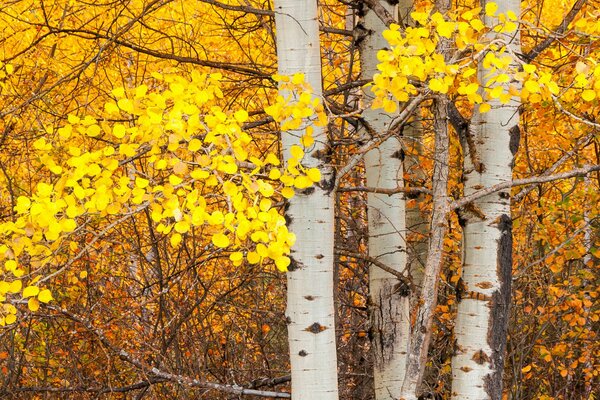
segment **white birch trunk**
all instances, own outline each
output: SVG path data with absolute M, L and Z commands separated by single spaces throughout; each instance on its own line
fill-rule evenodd
M 323 180 L 313 188 L 297 191 L 296 196 L 290 200 L 287 212 L 290 230 L 296 234 L 297 240 L 291 255 L 292 260 L 287 277 L 287 315 L 292 382 L 292 398 L 296 400 L 338 399 L 337 364 L 334 318 L 333 281 L 334 201 L 331 191 L 335 177 L 327 159 L 319 155 L 326 154 L 327 136 L 323 129 L 315 126 L 313 134 L 315 145 L 308 150 L 302 164 L 320 168 Z M 305 79 L 312 87 L 315 96 L 321 97 L 321 61 L 316 0 L 274 0 L 279 75 L 290 75 L 300 72 L 305 74 Z M 299 133 L 282 132 L 282 140 L 284 159 L 290 158 L 289 148 L 298 142 Z
M 502 399 L 502 378 L 506 340 L 512 261 L 512 238 L 510 200 L 510 188 L 477 200 L 461 211 L 465 224 L 463 232 L 464 244 L 464 253 L 461 290 L 462 298 L 458 304 L 458 312 L 455 327 L 456 348 L 452 363 L 452 400 L 467 400 Z M 482 188 L 512 179 L 511 133 L 513 137 L 513 151 L 518 132 L 513 129 L 518 126 L 519 118 L 518 112 L 519 100 L 515 98 L 506 106 L 497 101 L 491 100 L 492 111 L 481 115 L 476 108 L 471 124 L 470 132 L 477 152 L 478 161 L 474 163 L 472 154 L 465 154 L 464 192 L 468 195 Z M 498 2 L 500 14 L 511 10 L 519 16 L 520 0 L 503 0 Z M 502 36 L 513 51 L 520 52 L 518 35 Z M 480 65 L 478 73 L 481 82 L 489 71 Z M 490 25 L 494 22 L 486 16 L 486 24 Z
M 372 264 L 369 270 L 369 280 L 372 345 L 375 398 L 379 400 L 390 400 L 398 398 L 405 373 L 408 338 L 410 327 L 409 305 L 410 291 L 393 275 Z M 368 210 L 369 256 L 380 261 L 396 271 L 405 273 L 406 265 L 406 246 L 405 201 L 401 193 L 391 195 L 369 193 L 367 199 Z M 398 138 L 391 137 L 367 153 L 364 158 L 367 186 L 380 188 L 393 189 L 403 185 L 402 148 Z M 381 35 L 387 27 L 373 11 L 367 11 L 362 22 L 367 33 L 361 45 L 361 77 L 371 79 L 377 71 L 377 52 L 389 45 Z M 391 121 L 397 113 L 390 114 L 380 109 L 375 111 L 369 107 L 372 99 L 372 94 L 368 88 L 364 94 L 364 104 L 366 109 L 361 116 L 374 132 L 382 135 L 389 129 Z M 393 16 L 395 7 L 383 2 L 381 3 Z

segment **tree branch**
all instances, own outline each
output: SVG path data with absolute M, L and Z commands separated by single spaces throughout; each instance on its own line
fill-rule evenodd
M 513 187 L 534 184 L 539 184 L 586 175 L 595 171 L 600 171 L 600 164 L 596 165 L 589 165 L 569 171 L 552 175 L 540 176 L 502 182 L 492 186 L 482 189 L 462 198 L 452 202 L 449 207 L 452 210 L 462 207 L 478 199 L 499 191 Z
M 88 320 L 65 309 L 52 306 L 47 307 L 84 326 L 90 333 L 94 334 L 103 345 L 108 349 L 119 356 L 120 359 L 136 367 L 151 379 L 159 379 L 164 382 L 167 381 L 191 387 L 195 387 L 215 390 L 236 395 L 251 395 L 270 398 L 291 398 L 290 393 L 257 390 L 244 388 L 237 385 L 231 385 L 205 381 L 167 372 L 150 365 L 136 358 L 123 349 L 118 348 L 106 337 L 101 329 L 97 328 Z
M 575 17 L 583 7 L 587 0 L 577 0 L 569 12 L 564 18 L 560 25 L 543 40 L 527 53 L 522 56 L 528 60 L 526 61 L 530 62 L 538 56 L 556 40 L 564 35 L 569 25 L 574 19 Z
M 364 192 L 384 194 L 391 195 L 399 193 L 412 194 L 431 194 L 431 190 L 427 188 L 421 187 L 406 187 L 388 188 L 384 188 L 361 186 L 356 186 L 354 187 L 342 187 L 337 189 L 338 192 Z

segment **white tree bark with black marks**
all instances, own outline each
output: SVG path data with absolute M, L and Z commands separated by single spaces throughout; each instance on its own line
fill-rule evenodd
M 510 203 L 510 188 L 489 195 L 472 202 L 461 210 L 461 216 L 464 222 L 464 255 L 462 273 L 462 282 L 459 286 L 460 299 L 455 327 L 456 348 L 452 363 L 452 400 L 467 400 L 502 399 L 502 378 L 510 297 L 512 260 L 512 229 Z M 476 107 L 471 123 L 470 132 L 477 154 L 465 153 L 464 191 L 466 196 L 480 189 L 511 180 L 513 157 L 518 145 L 519 99 L 514 97 L 507 105 L 490 99 L 492 110 L 482 115 Z M 510 10 L 519 16 L 520 0 L 503 0 L 498 2 L 498 13 L 505 13 Z M 519 34 L 499 35 L 514 52 L 520 52 Z M 480 81 L 484 82 L 489 71 L 480 65 L 478 72 Z M 485 23 L 489 26 L 494 25 L 494 19 L 487 17 Z
M 409 303 L 410 297 L 410 288 L 397 277 L 372 264 L 369 271 L 369 304 L 371 319 L 371 329 L 372 351 L 374 363 L 374 379 L 375 399 L 380 400 L 390 400 L 398 398 L 405 373 L 408 338 L 410 327 Z M 406 275 L 406 244 L 405 203 L 403 193 L 389 194 L 369 193 L 367 198 L 368 214 L 368 237 L 369 256 Z M 403 150 L 399 138 L 392 136 L 364 155 L 367 186 L 379 188 L 394 189 L 403 185 Z M 377 52 L 389 46 L 382 34 L 387 27 L 374 12 L 365 7 L 365 14 L 361 22 L 361 31 L 367 35 L 361 40 L 360 47 L 361 73 L 363 78 L 371 79 L 377 71 Z M 373 97 L 369 88 L 364 91 L 363 103 L 366 108 L 361 116 L 373 134 L 383 134 L 387 132 L 393 119 L 398 113 L 388 113 L 381 109 L 375 110 L 369 107 Z M 382 0 L 381 4 L 391 15 L 395 14 L 395 7 Z
M 334 172 L 327 158 L 327 136 L 325 130 L 314 125 L 313 136 L 316 144 L 307 150 L 303 162 L 304 166 L 320 168 L 322 181 L 313 187 L 303 190 L 297 190 L 296 196 L 291 199 L 286 213 L 290 230 L 298 237 L 290 255 L 292 259 L 287 276 L 287 315 L 292 381 L 292 398 L 296 400 L 338 400 L 337 364 L 334 317 L 333 283 L 334 221 L 334 199 L 331 193 L 335 179 Z M 279 75 L 291 75 L 299 72 L 305 74 L 305 81 L 311 85 L 315 96 L 321 97 L 321 62 L 317 5 L 316 0 L 274 0 L 278 65 Z M 289 148 L 299 142 L 300 132 L 282 132 L 282 145 L 285 160 L 290 157 Z

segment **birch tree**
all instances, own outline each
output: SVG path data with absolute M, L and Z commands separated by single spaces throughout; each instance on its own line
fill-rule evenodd
M 476 200 L 466 206 L 461 213 L 464 224 L 463 235 L 464 257 L 462 269 L 462 284 L 459 280 L 459 292 L 463 295 L 459 303 L 455 327 L 456 350 L 452 362 L 452 398 L 464 400 L 477 399 L 500 399 L 502 395 L 502 377 L 511 286 L 512 252 L 512 230 L 510 192 L 508 187 Z M 482 115 L 476 106 L 469 131 L 471 145 L 464 159 L 464 191 L 467 196 L 484 187 L 489 187 L 499 183 L 511 181 L 513 157 L 518 145 L 519 99 L 514 96 L 505 105 L 499 99 L 489 99 L 491 111 Z M 519 33 L 498 34 L 497 38 L 514 53 L 520 52 Z M 520 1 L 504 0 L 498 3 L 498 12 L 519 14 Z M 493 71 L 481 62 L 478 68 L 479 81 L 484 83 Z M 492 27 L 496 22 L 495 18 L 486 16 L 483 23 Z M 505 92 L 509 91 L 507 87 L 515 82 L 502 83 Z
M 329 162 L 327 136 L 323 129 L 313 126 L 314 145 L 306 149 L 303 164 L 321 170 L 321 182 L 310 188 L 296 191 L 296 195 L 290 200 L 287 215 L 289 227 L 296 235 L 296 245 L 292 248 L 291 261 L 287 278 L 287 315 L 292 381 L 292 395 L 294 399 L 338 399 L 336 345 L 335 336 L 333 287 L 334 203 L 332 192 L 335 176 Z M 280 75 L 304 74 L 305 80 L 312 88 L 315 97 L 321 97 L 321 61 L 317 12 L 317 2 L 313 0 L 279 0 L 274 2 L 275 14 L 278 69 Z M 302 130 L 282 132 L 282 146 L 285 160 L 291 158 L 292 146 L 298 145 Z
M 369 271 L 369 292 L 371 321 L 374 386 L 376 399 L 394 399 L 398 398 L 405 370 L 407 341 L 410 327 L 409 312 L 410 289 L 391 273 L 371 264 Z M 406 274 L 405 203 L 402 193 L 387 194 L 369 193 L 367 198 L 368 214 L 368 246 L 369 256 L 385 264 L 398 273 Z M 397 136 L 392 136 L 373 149 L 366 153 L 364 157 L 367 186 L 386 189 L 395 189 L 403 184 L 402 145 Z M 386 47 L 387 43 L 381 34 L 387 27 L 373 11 L 367 9 L 362 23 L 367 34 L 361 44 L 361 72 L 364 78 L 371 79 L 377 71 L 377 52 Z M 363 122 L 373 136 L 387 132 L 398 110 L 388 112 L 382 109 L 374 109 L 369 107 L 362 114 Z M 363 99 L 366 107 L 373 101 L 370 90 L 366 88 Z M 385 2 L 380 3 L 390 14 L 394 13 L 395 7 Z

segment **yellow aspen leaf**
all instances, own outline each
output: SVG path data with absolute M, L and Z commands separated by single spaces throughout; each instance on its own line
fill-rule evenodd
M 439 35 L 443 37 L 450 38 L 451 38 L 455 28 L 455 23 L 453 22 L 442 21 L 437 25 L 436 30 Z
M 538 82 L 536 81 L 529 80 L 525 82 L 525 88 L 531 93 L 537 93 L 540 91 L 540 87 Z
M 149 180 L 140 177 L 136 177 L 135 180 L 135 184 L 138 188 L 142 189 L 146 188 L 149 184 Z
M 182 183 L 183 181 L 184 180 L 180 177 L 176 175 L 173 174 L 169 176 L 169 183 L 174 186 L 176 186 Z
M 397 105 L 396 101 L 391 100 L 387 99 L 384 99 L 383 102 L 383 106 L 384 110 L 388 113 L 392 113 L 396 111 L 397 109 Z
M 229 257 L 231 261 L 236 262 L 241 261 L 243 258 L 243 253 L 238 251 L 239 252 L 235 252 L 231 253 Z
M 477 83 L 470 83 L 469 86 L 468 84 L 464 90 L 464 94 L 470 95 L 476 93 L 479 87 L 479 84 Z
M 293 197 L 295 193 L 292 187 L 286 187 L 281 190 L 281 195 L 287 199 L 289 199 Z
M 487 16 L 494 16 L 497 10 L 498 10 L 498 6 L 496 3 L 490 2 L 485 5 L 485 12 Z
M 8 326 L 16 321 L 16 315 L 14 314 L 7 314 L 5 318 L 5 322 Z
M 257 252 L 252 251 L 248 253 L 247 258 L 248 262 L 251 264 L 255 264 L 259 263 L 261 259 L 260 254 L 259 256 Z
M 490 111 L 491 109 L 491 108 L 490 104 L 486 103 L 481 103 L 479 107 L 479 112 L 482 113 L 486 113 Z
M 306 176 L 304 176 L 300 175 L 302 176 L 297 176 L 294 180 L 294 186 L 299 189 L 304 189 L 310 187 L 314 183 Z
M 79 275 L 80 279 L 84 279 L 88 276 L 88 272 L 86 271 L 81 271 Z
M 40 290 L 39 289 L 37 286 L 28 286 L 23 290 L 22 295 L 22 297 L 25 298 L 35 296 L 37 296 Z
M 297 145 L 293 145 L 292 147 L 291 145 L 290 152 L 291 156 L 299 160 L 303 158 L 304 154 L 304 153 L 303 149 L 299 146 Z
M 526 373 L 530 371 L 532 368 L 531 364 L 526 366 L 521 369 L 522 374 L 523 373 Z
M 302 73 L 295 73 L 292 78 L 292 83 L 296 85 L 298 85 L 304 82 L 305 80 L 305 75 Z
M 276 259 L 275 260 L 276 267 L 281 271 L 283 272 L 287 271 L 287 267 L 290 265 L 291 261 L 289 257 L 285 256 L 281 256 Z
M 175 231 L 182 234 L 188 232 L 190 228 L 190 223 L 185 220 L 181 220 L 176 223 L 174 227 Z
M 489 93 L 490 97 L 495 99 L 498 98 L 499 98 L 503 91 L 503 87 L 501 86 L 495 86 Z
M 259 206 L 260 210 L 266 212 L 272 207 L 272 201 L 269 199 L 265 198 L 260 200 Z
M 306 170 L 306 174 L 311 181 L 315 183 L 320 181 L 321 179 L 321 173 L 319 169 L 317 168 L 310 168 L 307 172 Z
M 583 91 L 582 96 L 583 100 L 588 101 L 588 102 L 592 101 L 596 98 L 596 94 L 595 91 L 587 89 Z
M 230 242 L 229 238 L 225 235 L 221 233 L 220 233 L 213 235 L 211 240 L 213 244 L 217 247 L 221 248 L 225 248 L 229 246 Z
M 38 299 L 34 297 L 33 297 L 28 300 L 28 309 L 33 312 L 34 312 L 38 311 L 40 307 L 40 303 Z
M 41 291 L 40 291 L 37 297 L 38 300 L 43 303 L 47 303 L 53 300 L 52 294 L 51 294 L 50 290 L 46 289 L 45 289 Z
M 22 284 L 21 280 L 16 280 L 12 282 L 11 282 L 8 289 L 8 292 L 12 293 L 16 293 L 20 292 L 22 288 Z
M 178 233 L 176 233 L 171 236 L 170 241 L 171 246 L 176 247 L 178 247 L 181 242 L 182 238 L 182 236 Z
M 126 132 L 126 127 L 121 124 L 117 124 L 113 126 L 112 133 L 116 138 L 121 139 L 125 136 Z
M 125 98 L 121 98 L 117 103 L 118 107 L 122 110 L 129 113 L 132 113 L 134 108 L 133 109 L 133 104 L 130 99 Z
M 123 87 L 119 87 L 114 89 L 111 91 L 111 94 L 118 98 L 121 98 L 125 96 L 125 91 Z
M 479 19 L 474 19 L 470 21 L 470 25 L 472 26 L 475 31 L 479 32 L 485 28 L 485 26 L 483 22 Z
M 194 137 L 188 144 L 188 150 L 192 152 L 196 152 L 197 151 L 202 147 L 202 143 L 199 139 L 195 138 Z
M 239 110 L 235 112 L 234 116 L 235 120 L 239 123 L 243 123 L 247 121 L 248 119 L 248 115 L 247 111 L 243 110 Z
M 86 134 L 91 137 L 95 137 L 99 136 L 102 131 L 99 125 L 94 124 L 87 127 Z

